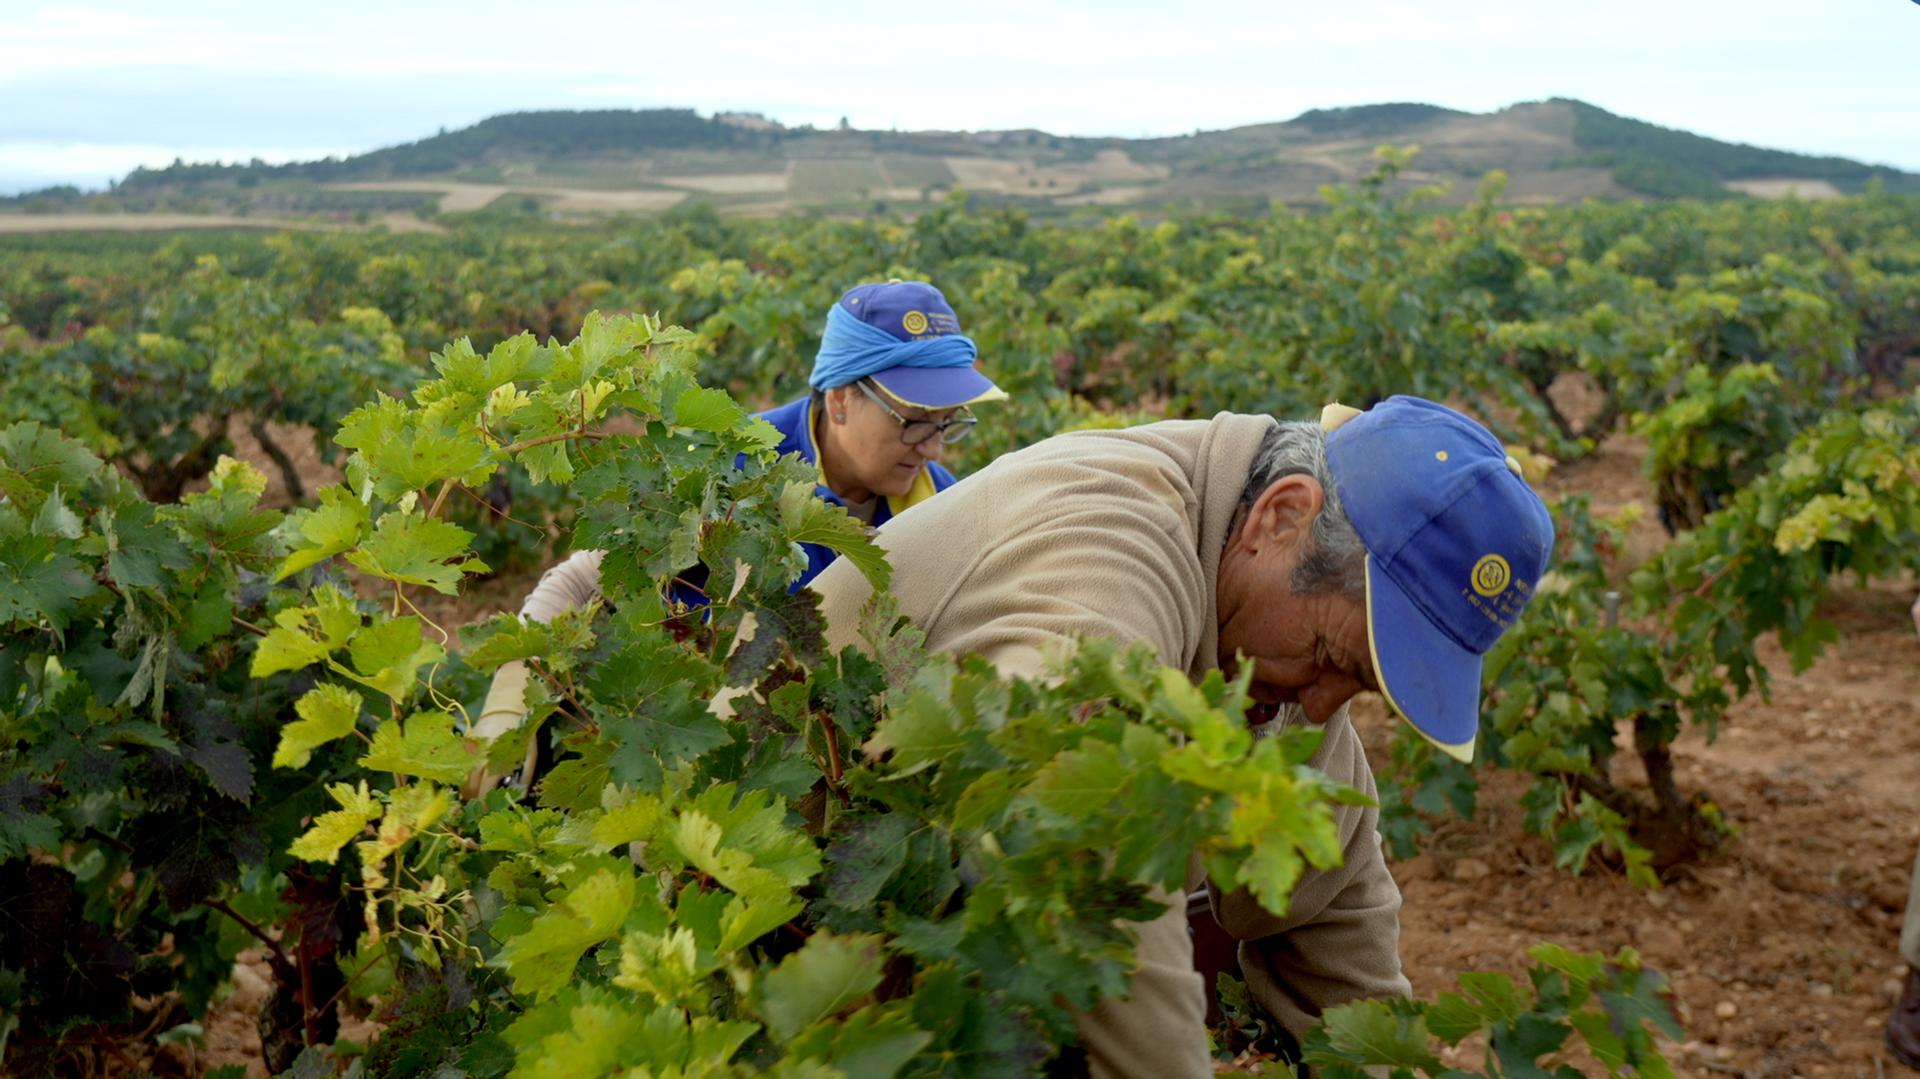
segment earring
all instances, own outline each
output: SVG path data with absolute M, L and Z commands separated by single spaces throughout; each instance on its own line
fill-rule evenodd
M 846 420 L 846 413 L 835 413 L 833 418 L 836 423 L 844 423 Z

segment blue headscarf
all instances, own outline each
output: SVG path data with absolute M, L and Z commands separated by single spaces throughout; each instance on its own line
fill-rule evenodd
M 931 368 L 971 367 L 979 351 L 973 339 L 961 334 L 949 334 L 915 340 L 901 340 L 885 330 L 863 321 L 836 302 L 829 310 L 824 337 L 808 382 L 813 389 L 822 390 L 843 386 L 894 367 Z

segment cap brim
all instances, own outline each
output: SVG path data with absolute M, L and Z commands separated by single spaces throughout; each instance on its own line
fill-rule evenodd
M 888 394 L 904 404 L 928 410 L 940 410 L 1006 399 L 1007 394 L 971 366 L 936 368 L 917 368 L 900 366 L 880 371 L 871 376 Z
M 1388 704 L 1435 746 L 1463 763 L 1471 762 L 1477 734 L 1481 693 L 1482 657 L 1460 645 L 1432 623 L 1399 586 L 1375 565 L 1370 554 L 1366 560 L 1368 629 L 1375 671 Z

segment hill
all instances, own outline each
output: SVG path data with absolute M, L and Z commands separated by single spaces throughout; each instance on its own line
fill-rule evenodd
M 469 127 L 346 158 L 284 164 L 189 164 L 136 170 L 102 196 L 61 188 L 0 201 L 5 210 L 55 212 L 78 209 L 332 216 L 478 212 L 572 217 L 706 204 L 725 212 L 765 215 L 801 210 L 852 213 L 929 203 L 961 188 L 975 198 L 1064 212 L 1082 206 L 1262 208 L 1271 203 L 1317 205 L 1320 186 L 1365 176 L 1380 143 L 1418 144 L 1422 151 L 1404 183 L 1450 183 L 1450 199 L 1464 200 L 1487 171 L 1505 170 L 1512 203 L 1557 203 L 1589 198 L 1735 197 L 1792 194 L 1808 197 L 1858 192 L 1874 181 L 1893 191 L 1920 191 L 1920 175 L 1850 161 L 1728 143 L 1616 115 L 1584 102 L 1554 98 L 1481 115 L 1414 102 L 1312 110 L 1288 121 L 1153 139 L 1071 137 L 1034 130 L 967 132 L 789 128 L 755 114 L 721 113 L 706 118 L 689 109 L 521 112 L 496 116 Z

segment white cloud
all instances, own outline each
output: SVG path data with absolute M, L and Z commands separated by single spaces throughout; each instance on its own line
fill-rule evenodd
M 110 69 L 115 67 L 160 64 L 192 69 L 216 67 L 243 68 L 288 50 L 296 41 L 290 34 L 251 32 L 193 15 L 152 16 L 80 6 L 52 6 L 35 11 L 23 24 L 9 26 L 0 39 L 0 71 L 7 82 L 22 82 L 39 76 L 69 72 L 77 68 Z

